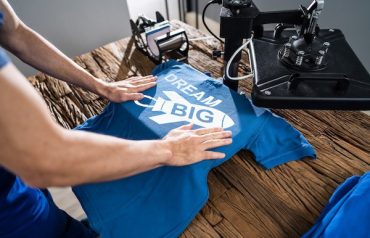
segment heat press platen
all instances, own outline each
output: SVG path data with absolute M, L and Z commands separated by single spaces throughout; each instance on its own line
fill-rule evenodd
M 254 84 L 252 92 L 252 99 L 255 105 L 263 107 L 272 108 L 292 109 L 296 108 L 303 109 L 330 109 L 353 110 L 366 110 L 370 109 L 370 76 L 347 42 L 344 36 L 340 30 L 320 30 L 319 38 L 326 42 L 330 42 L 330 47 L 327 53 L 327 65 L 321 70 L 314 72 L 299 71 L 282 63 L 279 59 L 279 52 L 284 44 L 288 40 L 290 36 L 294 35 L 296 31 L 284 31 L 281 38 L 277 40 L 273 38 L 273 32 L 268 31 L 264 33 L 263 37 L 253 40 L 253 44 L 250 48 L 250 52 L 251 62 L 254 73 Z

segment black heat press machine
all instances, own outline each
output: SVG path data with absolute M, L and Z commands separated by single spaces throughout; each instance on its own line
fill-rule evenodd
M 172 31 L 170 23 L 158 12 L 156 12 L 156 20 L 153 20 L 147 17 L 143 16 L 139 16 L 136 22 L 130 19 L 130 23 L 133 37 L 134 37 L 135 43 L 136 48 L 138 49 L 146 55 L 153 61 L 158 64 L 170 59 L 174 59 L 180 61 L 186 61 L 188 56 L 189 46 L 189 42 L 185 30 L 179 29 Z
M 224 47 L 224 60 L 225 70 L 224 83 L 234 90 L 238 90 L 238 81 L 232 79 L 238 77 L 238 68 L 242 50 L 236 51 L 242 46 L 245 39 L 249 40 L 248 48 L 253 77 L 252 99 L 255 105 L 268 108 L 295 109 L 324 109 L 361 110 L 370 109 L 370 76 L 346 40 L 342 32 L 337 29 L 320 29 L 318 25 L 318 19 L 324 7 L 324 0 L 314 0 L 309 7 L 301 6 L 296 10 L 261 12 L 251 0 L 220 0 L 209 2 L 222 4 L 220 15 L 220 37 L 225 38 Z M 264 29 L 264 24 L 277 24 L 274 30 L 268 31 Z

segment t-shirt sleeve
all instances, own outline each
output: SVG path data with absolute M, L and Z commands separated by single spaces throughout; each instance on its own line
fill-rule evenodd
M 0 68 L 4 67 L 10 60 L 9 58 L 3 49 L 3 48 L 0 47 Z
M 270 169 L 274 167 L 293 160 L 298 160 L 307 157 L 316 158 L 316 154 L 312 146 L 308 142 L 302 134 L 282 118 L 272 113 L 268 117 L 253 141 L 244 148 L 250 150 L 254 155 L 256 162 L 258 163 L 266 169 Z

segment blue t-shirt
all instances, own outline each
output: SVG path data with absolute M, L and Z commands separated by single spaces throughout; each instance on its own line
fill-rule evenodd
M 350 177 L 337 188 L 315 224 L 302 238 L 332 238 L 336 237 L 345 238 L 350 238 L 354 237 L 359 238 L 366 238 L 370 237 L 370 172 L 368 172 L 363 175 Z
M 268 169 L 283 163 L 305 157 L 315 157 L 315 153 L 312 147 L 301 134 L 283 119 L 267 110 L 254 107 L 249 99 L 232 91 L 221 83 L 185 64 L 174 61 L 170 61 L 157 67 L 152 73 L 158 77 L 157 86 L 144 92 L 146 98 L 138 102 L 110 103 L 101 114 L 90 119 L 76 129 L 99 133 L 132 140 L 153 139 L 162 138 L 172 129 L 191 122 L 197 127 L 222 127 L 233 132 L 233 144 L 215 149 L 226 154 L 225 159 L 203 161 L 192 165 L 180 167 L 162 167 L 134 176 L 109 182 L 90 184 L 74 187 L 73 190 L 81 203 L 94 229 L 104 237 L 177 237 L 189 224 L 207 201 L 208 195 L 207 176 L 210 170 L 224 162 L 241 149 L 247 149 L 252 151 L 257 162 Z

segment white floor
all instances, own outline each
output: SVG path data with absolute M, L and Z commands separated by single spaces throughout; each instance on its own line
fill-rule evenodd
M 87 217 L 86 216 L 79 202 L 73 193 L 70 187 L 66 188 L 49 188 L 50 193 L 51 192 L 53 199 L 57 206 L 65 211 L 70 215 L 75 218 L 79 220 L 80 220 Z

